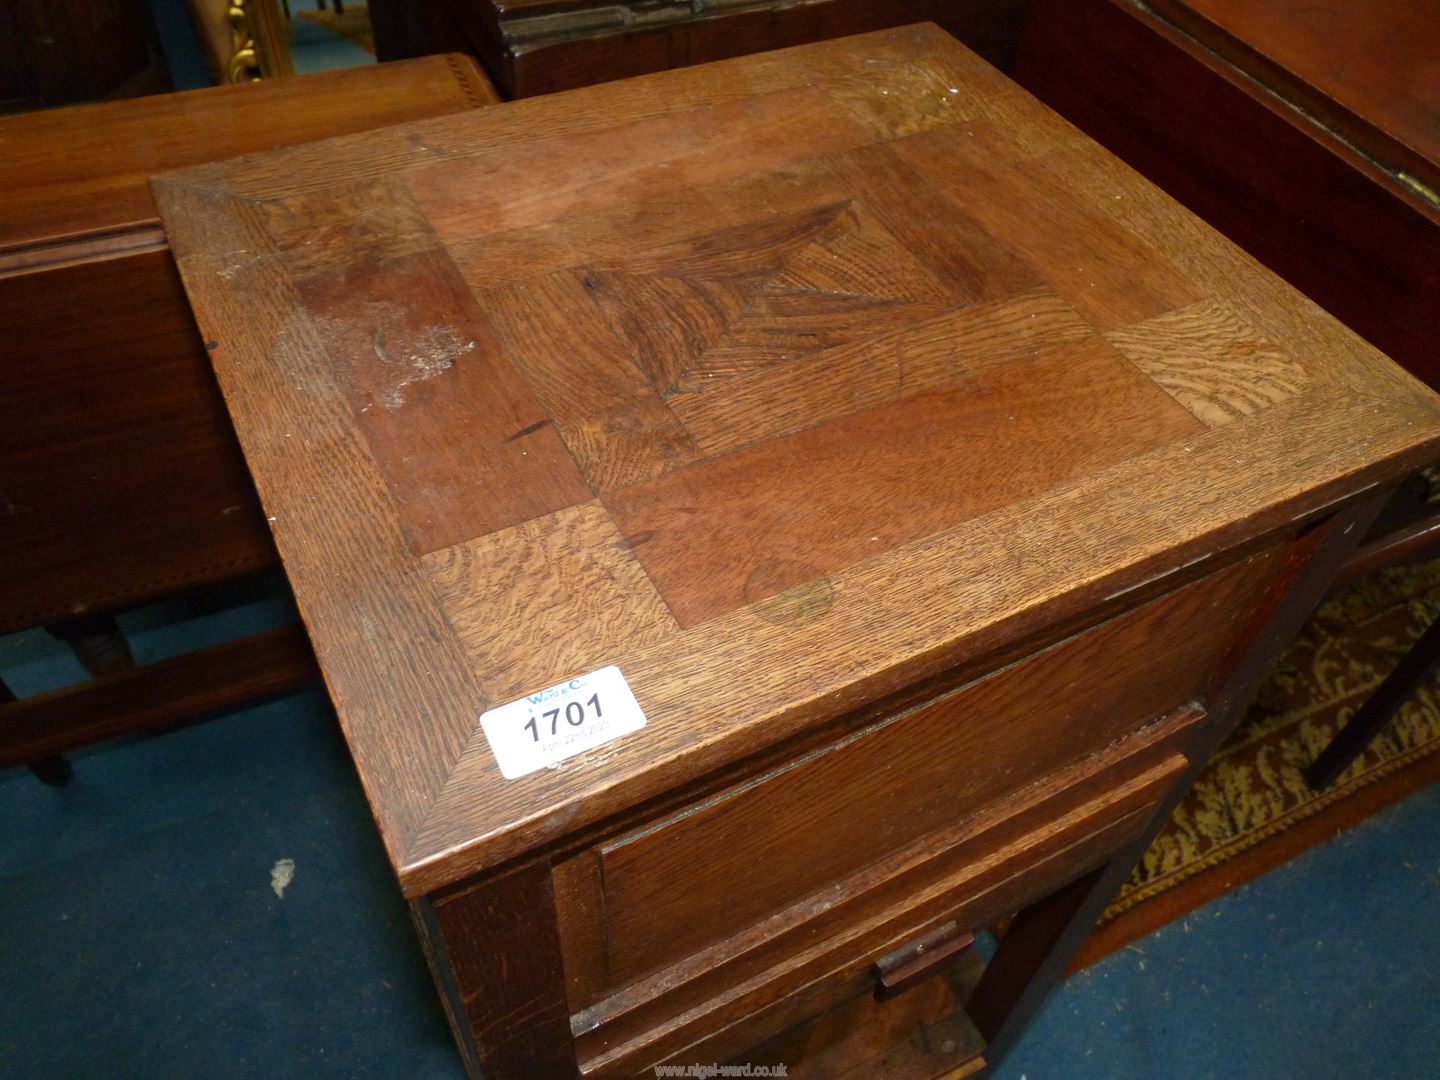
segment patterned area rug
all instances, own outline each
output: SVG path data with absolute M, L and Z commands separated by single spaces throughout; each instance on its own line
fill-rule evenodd
M 1440 776 L 1440 698 L 1434 678 L 1416 694 L 1334 785 L 1320 793 L 1311 791 L 1300 774 L 1373 691 L 1440 610 L 1440 561 L 1391 569 L 1356 582 L 1323 606 L 1287 650 L 1238 727 L 1195 783 L 1076 959 L 1082 967 L 1298 854 Z
M 345 3 L 343 14 L 337 15 L 333 9 L 317 10 L 297 10 L 295 16 L 322 27 L 344 38 L 373 55 L 375 51 L 372 28 L 366 3 Z

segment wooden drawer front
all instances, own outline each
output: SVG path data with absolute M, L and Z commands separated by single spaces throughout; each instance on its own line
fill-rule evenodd
M 606 931 L 606 965 L 612 985 L 619 985 L 719 938 L 742 930 L 762 916 L 1114 741 L 1199 694 L 1204 676 L 1225 650 L 1272 563 L 1264 553 L 1168 594 L 924 706 L 885 720 L 713 799 L 604 845 L 599 852 Z
M 982 927 L 1087 872 L 1115 852 L 1148 820 L 1155 803 L 1183 772 L 1186 760 L 1176 750 L 1204 717 L 1200 710 L 1182 710 L 1122 743 L 988 809 L 966 823 L 938 833 L 763 920 L 741 935 L 707 948 L 608 997 L 571 1018 L 584 1076 L 641 1075 L 658 1061 L 721 1060 L 839 1002 L 875 989 L 871 965 L 881 956 L 950 920 L 969 930 Z

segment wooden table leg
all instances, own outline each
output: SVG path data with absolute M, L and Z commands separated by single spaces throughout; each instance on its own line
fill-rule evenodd
M 494 1080 L 575 1080 L 576 1068 L 550 865 L 540 860 L 482 882 L 411 902 L 412 915 L 469 1075 Z
M 1335 781 L 1364 749 L 1440 662 L 1440 618 L 1436 618 L 1371 696 L 1303 774 L 1307 784 L 1314 790 L 1322 790 Z
M 88 615 L 76 617 L 48 624 L 45 629 L 56 639 L 68 645 L 87 672 L 94 678 L 135 668 L 135 663 L 128 644 L 115 619 L 109 616 Z
M 1343 507 L 1295 542 L 1292 566 L 1282 576 L 1275 601 L 1260 616 L 1227 671 L 1222 671 L 1210 699 L 1213 721 L 1201 730 L 1195 744 L 1186 750 L 1191 765 L 1138 836 L 1105 865 L 1020 912 L 1000 944 L 968 1003 L 968 1010 L 987 1041 L 986 1064 L 992 1068 L 1010 1050 L 1060 978 L 1091 929 L 1230 730 L 1284 644 L 1294 636 L 1324 596 L 1335 573 L 1353 551 L 1391 495 L 1389 485 Z

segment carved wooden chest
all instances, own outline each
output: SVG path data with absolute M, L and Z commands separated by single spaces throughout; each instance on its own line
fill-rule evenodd
M 647 73 L 928 20 L 933 21 L 1000 67 L 1010 59 L 1029 0 L 620 0 L 372 0 L 370 5 L 377 47 L 383 59 L 458 49 L 476 54 L 507 98 L 529 97 Z

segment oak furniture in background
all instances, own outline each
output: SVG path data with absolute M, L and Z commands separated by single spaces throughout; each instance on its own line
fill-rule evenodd
M 1245 0 L 1035 0 L 1011 74 L 1027 88 L 1426 382 L 1440 380 L 1440 165 L 1440 5 L 1433 0 L 1375 0 L 1362 4 Z
M 1364 5 L 1283 0 L 1036 0 L 1013 73 L 1020 82 L 1427 382 L 1440 383 L 1440 6 L 1437 0 L 1375 0 Z M 1332 782 L 1440 659 L 1439 626 L 1426 633 L 1343 733 L 1306 772 L 1316 788 Z M 1423 479 L 1378 522 L 1347 579 L 1395 562 L 1433 556 L 1440 541 L 1440 516 Z
M 521 98 L 756 52 L 928 20 L 933 21 L 1002 68 L 1012 53 L 1026 0 L 704 0 L 422 0 L 370 0 L 378 55 L 389 59 L 457 48 L 478 56 L 506 98 Z
M 0 634 L 45 624 L 73 645 L 98 684 L 0 708 L 0 767 L 37 762 L 98 737 L 172 721 L 201 709 L 277 691 L 311 675 L 314 665 L 302 637 L 283 632 L 174 663 L 136 670 L 110 616 L 118 610 L 275 565 L 275 552 L 179 282 L 147 184 L 150 173 L 417 118 L 467 110 L 496 101 L 493 89 L 468 57 L 448 56 L 330 73 L 274 83 L 207 89 L 0 119 L 0 541 Z M 65 770 L 52 760 L 41 772 L 62 780 Z
M 172 86 L 146 0 L 7 0 L 0 8 L 0 113 L 68 105 L 82 101 L 130 97 L 164 91 Z
M 918 26 L 669 72 L 175 174 L 154 181 L 166 229 L 389 856 L 412 907 L 467 1065 L 490 1078 L 646 1076 L 654 1065 L 800 1053 L 791 1074 L 824 1076 L 825 1037 L 862 1022 L 886 1077 L 972 1070 L 1003 1054 L 1245 700 L 1403 473 L 1440 451 L 1440 398 L 936 28 Z M 942 988 L 936 1001 L 969 1001 L 901 1072 L 907 1003 Z M 960 961 L 969 932 L 1021 911 L 988 966 Z

